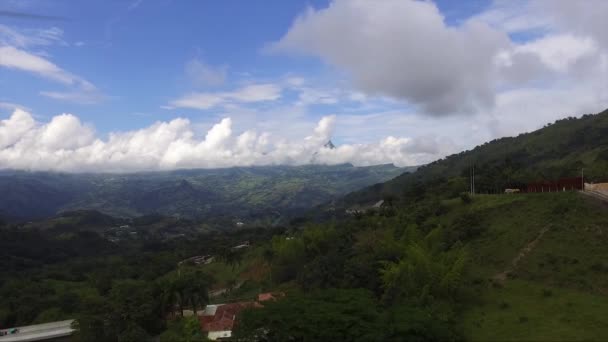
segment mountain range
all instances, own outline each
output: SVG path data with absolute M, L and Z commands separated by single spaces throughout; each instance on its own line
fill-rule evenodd
M 330 166 L 324 165 L 245 167 L 219 169 L 202 169 L 120 174 L 89 173 L 85 174 L 17 171 L 7 170 L 0 171 L 0 216 L 13 220 L 26 220 L 49 217 L 66 211 L 83 210 L 94 210 L 117 217 L 133 217 L 156 214 L 181 218 L 198 219 L 225 217 L 235 220 L 249 220 L 264 217 L 275 217 L 307 209 L 369 185 L 388 180 L 414 168 L 399 168 L 392 165 L 382 165 L 366 167 L 358 167 L 348 164 Z

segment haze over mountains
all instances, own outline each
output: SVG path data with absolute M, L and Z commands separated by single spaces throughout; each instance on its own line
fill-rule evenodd
M 95 210 L 118 217 L 132 217 L 154 214 L 195 219 L 213 219 L 225 217 L 233 221 L 249 221 L 262 217 L 275 217 L 305 210 L 363 187 L 388 180 L 412 168 L 400 168 L 390 165 L 382 165 L 367 167 L 355 167 L 349 164 L 329 166 L 320 165 L 255 167 L 239 168 L 181 170 L 177 171 L 117 174 L 81 174 L 42 172 L 0 171 L 0 213 L 6 217 L 16 219 L 27 219 L 49 217 L 64 211 L 83 209 Z

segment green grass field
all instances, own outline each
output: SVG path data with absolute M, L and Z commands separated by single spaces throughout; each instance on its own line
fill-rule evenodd
M 463 331 L 467 340 L 476 341 L 604 341 L 608 335 L 608 297 L 570 289 L 545 286 L 535 282 L 517 279 L 507 280 L 503 288 L 488 288 L 481 293 L 478 304 L 465 311 L 462 317 Z
M 465 309 L 462 319 L 462 328 L 468 340 L 479 341 L 541 341 L 605 340 L 608 336 L 608 254 L 608 210 L 603 204 L 577 193 L 558 193 L 476 196 L 472 204 L 467 205 L 454 201 L 446 204 L 450 209 L 444 223 L 449 225 L 451 219 L 470 211 L 483 228 L 483 233 L 469 243 L 473 263 L 471 271 L 480 284 L 472 305 Z M 544 227 L 549 228 L 536 245 L 525 254 L 513 269 L 512 273 L 502 285 L 489 281 L 493 276 L 511 267 L 512 260 L 532 241 L 537 238 Z

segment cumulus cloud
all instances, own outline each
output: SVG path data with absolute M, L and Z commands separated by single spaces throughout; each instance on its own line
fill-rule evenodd
M 232 120 L 226 117 L 211 127 L 204 136 L 197 135 L 190 120 L 179 118 L 166 122 L 158 122 L 148 127 L 132 131 L 110 133 L 106 140 L 97 137 L 93 128 L 82 123 L 78 117 L 70 114 L 62 114 L 54 117 L 47 123 L 38 122 L 26 111 L 17 108 L 8 119 L 0 121 L 0 168 L 71 171 L 116 172 L 186 168 L 211 168 L 240 166 L 285 164 L 294 165 L 313 163 L 332 164 L 349 162 L 358 165 L 368 165 L 390 163 L 401 166 L 417 164 L 423 160 L 428 162 L 436 157 L 437 150 L 433 149 L 432 143 L 415 139 L 390 136 L 375 143 L 361 144 L 343 144 L 334 149 L 323 147 L 331 139 L 336 123 L 336 116 L 323 117 L 311 133 L 300 140 L 294 139 L 289 140 L 250 130 L 239 133 L 234 133 Z
M 459 112 L 469 112 L 492 105 L 494 98 L 494 67 L 493 58 L 501 48 L 508 48 L 509 40 L 506 34 L 497 31 L 480 21 L 469 21 L 457 27 L 447 26 L 441 13 L 433 2 L 390 0 L 380 2 L 364 0 L 336 0 L 325 9 L 310 9 L 296 20 L 283 38 L 269 47 L 272 52 L 294 52 L 318 56 L 327 62 L 347 71 L 357 87 L 369 94 L 385 95 L 401 99 L 421 106 L 425 112 L 438 115 Z
M 569 91 L 568 99 L 558 96 L 553 101 L 564 102 L 576 94 L 589 102 L 575 112 L 580 112 L 586 108 L 605 106 L 608 96 L 608 41 L 607 36 L 608 24 L 604 18 L 604 13 L 608 12 L 608 2 L 601 0 L 578 1 L 562 0 L 495 0 L 488 10 L 476 16 L 474 20 L 482 21 L 495 28 L 511 34 L 518 34 L 528 38 L 517 43 L 512 43 L 510 48 L 501 50 L 496 59 L 502 78 L 502 84 L 511 89 L 522 86 L 522 91 L 545 97 Z M 534 89 L 529 87 L 530 81 L 538 83 Z M 543 111 L 542 106 L 535 106 L 538 111 Z M 499 107 L 493 111 L 502 111 Z
M 562 34 L 560 35 L 553 35 L 519 45 L 513 49 L 513 54 L 529 54 L 536 55 L 543 64 L 554 71 L 561 72 L 565 72 L 575 63 L 587 56 L 594 55 L 598 50 L 595 41 L 588 37 L 577 37 L 571 34 Z
M 237 103 L 249 103 L 271 101 L 278 100 L 281 96 L 281 87 L 275 84 L 252 84 L 230 92 L 198 92 L 189 94 L 170 102 L 169 108 L 189 108 L 205 110 L 222 105 Z
M 432 1 L 398 0 L 375 1 L 371 0 L 333 0 L 326 8 L 316 9 L 310 8 L 295 20 L 283 37 L 266 49 L 274 53 L 293 53 L 315 56 L 349 75 L 357 89 L 365 96 L 387 96 L 419 107 L 419 113 L 436 116 L 458 113 L 474 114 L 494 112 L 497 97 L 503 90 L 535 83 L 541 85 L 551 82 L 570 82 L 600 78 L 606 58 L 608 24 L 603 14 L 608 12 L 608 2 L 603 0 L 580 1 L 562 0 L 496 0 L 482 13 L 462 20 L 457 24 L 448 25 L 438 8 Z M 313 92 L 305 95 L 301 102 L 320 100 Z M 518 33 L 529 34 L 525 40 L 511 38 Z
M 534 0 L 539 4 L 535 6 L 541 9 L 545 16 L 549 17 L 553 24 L 554 28 L 570 32 L 577 35 L 590 36 L 605 48 L 608 48 L 608 37 L 605 32 L 608 32 L 608 23 L 606 20 L 606 13 L 608 13 L 608 2 L 601 0 L 575 1 L 567 0 Z
M 490 8 L 477 16 L 476 18 L 487 23 L 496 28 L 511 33 L 531 32 L 539 34 L 556 33 L 567 33 L 578 36 L 587 36 L 592 38 L 604 48 L 608 48 L 608 37 L 605 33 L 608 29 L 608 23 L 605 19 L 605 15 L 608 11 L 608 2 L 601 0 L 576 1 L 568 0 L 494 0 Z

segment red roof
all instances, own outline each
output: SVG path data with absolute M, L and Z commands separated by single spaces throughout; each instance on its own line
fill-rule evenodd
M 267 293 L 262 293 L 258 295 L 258 301 L 261 302 L 272 300 L 276 300 L 278 298 L 283 297 L 286 295 L 282 292 L 270 293 L 271 292 Z
M 233 329 L 237 314 L 246 308 L 258 306 L 260 304 L 253 302 L 239 302 L 237 303 L 224 304 L 217 307 L 215 315 L 211 316 L 200 316 L 199 320 L 202 330 L 207 332 L 214 331 L 225 331 Z

